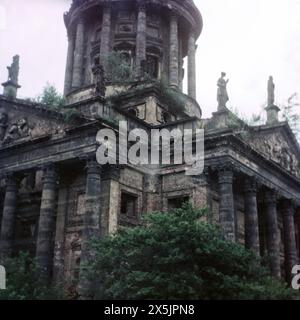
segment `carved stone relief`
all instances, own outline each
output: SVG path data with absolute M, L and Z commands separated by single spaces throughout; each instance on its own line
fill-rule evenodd
M 266 158 L 279 164 L 285 169 L 290 172 L 295 176 L 300 177 L 300 165 L 299 161 L 296 156 L 293 152 L 285 139 L 279 134 L 275 134 L 267 136 L 256 139 L 250 143 L 256 150 L 261 151 Z
M 29 126 L 27 118 L 24 117 L 19 120 L 15 121 L 14 122 L 10 124 L 3 140 L 3 144 L 7 144 L 15 141 L 19 139 L 24 138 L 30 136 L 31 130 L 30 126 Z

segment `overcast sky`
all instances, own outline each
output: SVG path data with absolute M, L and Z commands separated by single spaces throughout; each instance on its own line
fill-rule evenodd
M 211 112 L 216 111 L 216 83 L 221 71 L 226 71 L 230 81 L 228 85 L 230 100 L 228 105 L 239 110 L 242 114 L 247 115 L 260 112 L 262 106 L 266 101 L 266 88 L 269 75 L 273 75 L 276 86 L 276 103 L 281 104 L 294 92 L 300 93 L 300 26 L 299 22 L 300 0 L 195 0 L 201 12 L 205 23 L 202 34 L 198 40 L 197 61 L 197 96 L 205 117 L 211 116 Z M 69 9 L 71 0 L 0 0 L 0 81 L 4 82 L 7 78 L 6 66 L 10 64 L 12 56 L 18 53 L 21 57 L 20 64 L 20 83 L 22 87 L 19 92 L 19 97 L 33 97 L 40 93 L 47 81 L 54 84 L 59 91 L 63 91 L 63 85 L 67 45 L 67 39 L 63 19 L 63 12 Z

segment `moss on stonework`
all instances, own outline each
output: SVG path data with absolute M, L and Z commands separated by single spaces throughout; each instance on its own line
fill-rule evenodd
M 136 98 L 140 98 L 144 96 L 146 90 L 153 88 L 158 94 L 160 101 L 164 104 L 170 107 L 173 111 L 178 112 L 184 112 L 185 108 L 186 100 L 185 96 L 179 91 L 170 87 L 165 81 L 161 80 L 153 80 L 151 81 L 147 81 L 140 85 L 134 85 L 128 89 L 126 93 L 122 92 L 123 93 L 117 93 L 107 98 L 106 102 L 109 107 L 116 107 L 125 99 L 130 96 L 134 96 Z
M 63 118 L 66 123 L 70 123 L 71 122 L 75 120 L 73 119 L 76 119 L 80 114 L 78 110 L 70 109 L 68 110 L 61 111 L 61 113 L 63 116 Z

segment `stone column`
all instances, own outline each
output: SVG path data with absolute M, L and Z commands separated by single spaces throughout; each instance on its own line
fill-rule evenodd
M 235 241 L 235 212 L 234 208 L 233 187 L 233 172 L 230 166 L 223 166 L 218 169 L 219 200 L 219 211 L 221 228 L 224 238 L 225 239 L 231 241 Z
M 179 51 L 178 30 L 178 17 L 172 13 L 170 21 L 170 51 L 169 72 L 169 80 L 170 86 L 172 86 L 178 88 L 179 84 L 179 60 Z
M 69 33 L 68 34 L 68 47 L 67 58 L 65 74 L 64 93 L 65 96 L 71 91 L 72 87 L 73 66 L 74 62 L 74 58 L 75 40 L 75 35 L 71 32 Z
M 49 278 L 52 267 L 53 246 L 53 236 L 55 228 L 55 218 L 57 206 L 58 177 L 58 176 L 54 165 L 49 165 L 44 169 L 43 184 L 43 188 L 41 202 L 39 222 L 37 241 L 36 250 L 36 260 L 39 267 L 41 268 L 42 276 L 46 278 Z
M 291 276 L 292 269 L 297 263 L 298 257 L 296 243 L 296 237 L 294 220 L 294 216 L 295 210 L 291 200 L 284 200 L 283 203 L 282 210 L 283 218 L 284 238 L 285 260 L 287 279 L 290 280 Z
M 254 251 L 258 255 L 260 255 L 259 232 L 258 218 L 257 197 L 257 187 L 256 182 L 252 179 L 248 178 L 245 182 L 244 192 L 245 220 L 245 247 Z
M 83 221 L 82 240 L 81 247 L 80 274 L 78 290 L 80 295 L 81 299 L 90 299 L 93 294 L 93 282 L 87 278 L 85 272 L 82 268 L 90 262 L 92 261 L 94 254 L 90 246 L 90 241 L 94 238 L 100 238 L 101 204 L 101 167 L 94 158 L 92 158 L 87 160 L 87 174 L 86 183 L 85 206 L 85 211 Z
M 100 63 L 101 65 L 105 65 L 105 57 L 109 54 L 110 50 L 110 46 L 111 26 L 111 4 L 105 1 L 103 9 L 102 24 L 101 36 L 100 53 Z
M 298 233 L 298 263 L 300 263 L 300 210 L 299 206 L 296 210 L 295 218 L 296 226 Z
M 196 99 L 196 52 L 195 35 L 193 31 L 191 31 L 189 35 L 188 46 L 188 95 L 193 98 Z
M 277 215 L 277 197 L 275 191 L 268 191 L 265 196 L 266 212 L 266 228 L 267 246 L 268 254 L 270 257 L 270 268 L 273 276 L 280 278 L 281 277 L 280 256 L 279 241 L 280 243 L 279 237 L 279 233 Z
M 13 175 L 7 177 L 6 184 L 6 191 L 5 195 L 3 211 L 1 227 L 0 240 L 0 262 L 2 261 L 11 254 L 14 234 L 15 227 L 16 213 L 18 193 L 18 183 L 16 177 Z
M 79 18 L 77 25 L 76 40 L 75 46 L 74 61 L 73 69 L 72 88 L 74 89 L 78 88 L 82 85 L 83 71 L 84 49 L 84 41 L 85 23 L 83 18 Z
M 56 283 L 62 283 L 64 280 L 64 273 L 65 253 L 65 249 L 66 227 L 68 210 L 69 200 L 69 185 L 67 184 L 63 186 L 60 184 L 58 196 L 57 216 L 56 220 L 55 235 L 54 256 L 53 267 L 53 278 Z
M 146 61 L 146 18 L 147 20 L 146 13 L 146 5 L 144 2 L 140 1 L 138 3 L 138 18 L 137 25 L 136 46 L 136 76 L 141 78 L 142 74 L 142 65 L 141 67 L 142 61 Z

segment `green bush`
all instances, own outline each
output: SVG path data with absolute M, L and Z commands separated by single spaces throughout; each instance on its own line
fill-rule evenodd
M 6 260 L 5 265 L 7 273 L 7 281 L 6 290 L 0 290 L 0 300 L 58 300 L 64 298 L 63 291 L 61 287 L 51 285 L 40 277 L 39 276 L 40 272 L 38 267 L 34 260 L 30 258 L 28 253 L 20 252 L 18 256 Z
M 87 277 L 91 277 L 96 284 L 95 299 L 227 299 L 295 299 L 295 292 L 287 288 L 285 284 L 271 277 L 268 270 L 262 266 L 260 258 L 251 251 L 247 251 L 240 244 L 223 241 L 217 226 L 204 222 L 201 218 L 206 211 L 193 209 L 191 205 L 187 204 L 181 209 L 174 210 L 168 213 L 154 213 L 145 216 L 141 226 L 134 228 L 123 229 L 114 235 L 98 241 L 94 240 L 91 244 L 95 253 L 95 258 L 92 264 L 84 268 Z
M 59 109 L 65 105 L 65 99 L 57 90 L 54 86 L 48 83 L 47 84 L 44 88 L 42 93 L 36 98 L 32 100 L 34 102 L 43 104 L 48 106 L 56 110 Z
M 129 82 L 134 80 L 134 75 L 130 64 L 124 58 L 124 54 L 120 51 L 114 51 L 109 54 L 110 55 L 103 56 L 104 63 L 105 67 L 105 75 L 108 81 L 115 82 Z

